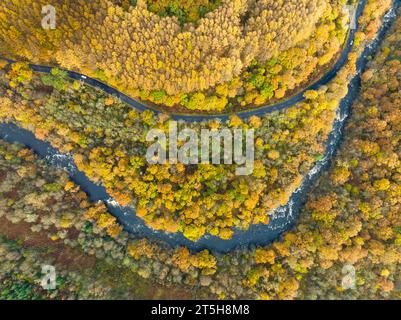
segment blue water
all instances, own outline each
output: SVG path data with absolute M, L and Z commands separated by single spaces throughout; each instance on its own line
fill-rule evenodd
M 186 246 L 190 249 L 196 251 L 207 249 L 218 252 L 227 252 L 239 246 L 260 245 L 266 245 L 276 239 L 282 234 L 294 227 L 309 191 L 323 172 L 327 169 L 341 141 L 344 124 L 350 113 L 352 104 L 359 92 L 360 84 L 360 73 L 365 67 L 369 57 L 375 53 L 389 26 L 395 17 L 395 11 L 401 0 L 395 0 L 391 11 L 386 15 L 385 20 L 375 40 L 365 50 L 357 62 L 358 73 L 350 83 L 348 94 L 341 102 L 333 128 L 328 140 L 324 156 L 305 177 L 300 188 L 292 195 L 288 204 L 274 211 L 270 218 L 270 223 L 266 225 L 253 225 L 246 231 L 236 230 L 232 240 L 223 240 L 217 237 L 206 235 L 196 242 L 189 241 L 180 233 L 171 234 L 160 231 L 156 231 L 146 226 L 142 220 L 136 216 L 133 208 L 118 206 L 107 193 L 104 187 L 95 184 L 88 179 L 85 174 L 79 171 L 70 155 L 61 153 L 55 149 L 47 142 L 36 139 L 32 133 L 13 124 L 0 124 L 0 138 L 9 142 L 18 142 L 32 149 L 50 164 L 67 170 L 72 180 L 87 193 L 91 201 L 103 201 L 109 209 L 110 213 L 117 217 L 124 229 L 135 237 L 140 238 L 144 237 L 161 240 L 172 246 Z M 110 94 L 114 94 L 130 105 L 140 110 L 145 110 L 146 106 L 122 94 L 116 90 L 94 79 L 88 78 L 83 79 L 84 76 L 74 72 L 68 72 L 71 78 L 83 80 L 88 84 L 97 87 Z M 353 43 L 355 30 L 352 30 L 346 47 L 340 58 L 331 71 L 321 79 L 306 90 L 317 89 L 334 78 L 338 71 L 345 63 Z M 248 117 L 252 115 L 261 115 L 283 109 L 303 100 L 303 92 L 289 100 L 273 106 L 268 106 L 241 113 L 240 117 Z M 173 115 L 173 119 L 182 119 L 188 121 L 201 121 L 214 116 Z M 51 68 L 43 66 L 31 65 L 33 70 L 43 72 L 50 72 Z M 366 1 L 359 2 L 357 13 L 358 18 L 361 13 Z M 228 117 L 221 114 L 218 118 L 224 120 Z

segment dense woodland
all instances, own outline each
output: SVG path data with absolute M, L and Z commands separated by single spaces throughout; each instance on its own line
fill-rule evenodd
M 6 56 L 40 63 L 56 65 L 98 78 L 134 97 L 168 107 L 217 112 L 260 105 L 275 101 L 295 92 L 323 73 L 341 50 L 348 32 L 349 12 L 344 11 L 345 0 L 282 1 L 264 0 L 226 0 L 216 3 L 205 1 L 194 2 L 162 1 L 139 1 L 131 6 L 124 1 L 73 1 L 56 1 L 57 30 L 45 31 L 40 28 L 42 1 L 19 0 L 5 3 L 0 6 L 0 53 Z M 177 16 L 176 11 L 188 12 L 187 17 L 200 8 L 210 11 L 199 18 L 188 18 L 188 23 L 182 24 L 184 13 Z M 382 6 L 388 6 L 392 0 L 380 0 Z
M 350 67 L 344 70 L 331 85 L 319 91 L 308 93 L 308 101 L 281 112 L 260 118 L 252 117 L 244 122 L 235 115 L 225 124 L 214 120 L 207 123 L 181 123 L 179 127 L 190 127 L 199 131 L 203 128 L 251 128 L 256 130 L 256 159 L 254 173 L 249 176 L 235 176 L 236 165 L 208 165 L 186 166 L 181 164 L 149 165 L 144 158 L 149 143 L 145 138 L 150 129 L 157 128 L 168 131 L 170 118 L 164 115 L 156 117 L 150 112 L 139 113 L 111 98 L 77 82 L 68 81 L 62 71 L 54 69 L 52 74 L 39 77 L 31 72 L 26 65 L 19 63 L 6 67 L 2 73 L 4 82 L 0 89 L 5 94 L 0 99 L 0 117 L 5 121 L 11 121 L 33 132 L 39 139 L 46 139 L 63 152 L 71 152 L 79 169 L 85 172 L 89 178 L 104 185 L 110 194 L 123 206 L 134 206 L 138 215 L 154 228 L 175 232 L 180 231 L 191 240 L 196 240 L 206 232 L 228 239 L 232 236 L 232 226 L 247 229 L 250 224 L 269 222 L 267 213 L 288 202 L 290 196 L 299 186 L 303 177 L 323 155 L 340 100 L 347 94 L 347 78 L 353 71 L 351 60 Z
M 138 298 L 139 294 L 144 295 L 151 284 L 138 285 L 138 276 L 134 276 L 134 272 L 147 278 L 147 267 L 137 262 L 139 246 L 143 242 L 142 254 L 147 254 L 145 242 L 131 239 L 116 222 L 116 218 L 110 215 L 103 203 L 91 203 L 84 192 L 68 179 L 68 174 L 63 170 L 48 166 L 45 161 L 38 159 L 30 150 L 17 145 L 0 142 L 0 295 L 1 299 L 86 298 L 101 298 L 114 297 L 115 277 L 122 277 L 128 282 L 119 284 L 127 292 L 119 298 Z M 195 277 L 203 270 L 214 270 L 217 260 L 207 252 L 203 251 L 197 254 L 189 254 L 187 270 Z M 56 265 L 58 272 L 58 290 L 50 292 L 42 290 L 40 286 L 42 264 Z M 169 273 L 169 267 L 159 264 L 159 272 L 164 275 L 166 282 L 174 282 L 171 277 L 178 276 L 175 272 Z M 132 289 L 133 286 L 138 287 L 139 293 Z
M 104 185 L 109 193 L 122 206 L 134 206 L 137 214 L 152 228 L 172 232 L 181 231 L 188 239 L 197 240 L 207 232 L 226 240 L 232 237 L 234 227 L 246 229 L 252 224 L 269 223 L 269 215 L 275 209 L 287 203 L 291 195 L 300 185 L 304 176 L 324 154 L 327 138 L 332 128 L 341 99 L 346 95 L 348 83 L 354 74 L 356 58 L 369 40 L 369 34 L 360 32 L 347 64 L 332 82 L 318 91 L 307 91 L 305 101 L 283 111 L 267 115 L 262 118 L 252 117 L 245 122 L 233 115 L 227 123 L 212 121 L 208 123 L 181 123 L 182 127 L 190 127 L 199 131 L 203 128 L 254 128 L 256 132 L 256 161 L 253 175 L 245 177 L 235 176 L 235 166 L 199 165 L 194 167 L 179 165 L 148 165 L 144 158 L 146 148 L 149 144 L 144 140 L 149 129 L 157 128 L 168 131 L 169 117 L 164 115 L 156 117 L 148 110 L 141 114 L 114 99 L 77 82 L 69 81 L 63 71 L 54 68 L 50 75 L 35 76 L 24 62 L 4 67 L 2 74 L 3 84 L 0 89 L 4 93 L 0 105 L 0 117 L 6 121 L 10 121 L 34 132 L 39 139 L 46 139 L 63 152 L 71 152 L 79 169 L 85 172 L 89 178 Z M 367 15 L 372 17 L 361 25 L 370 31 L 371 25 L 377 18 L 367 9 Z
M 207 251 L 191 252 L 185 247 L 178 248 L 126 233 L 102 203 L 91 203 L 80 189 L 69 180 L 66 172 L 49 166 L 23 147 L 0 142 L 0 297 L 4 299 L 95 298 L 130 298 L 147 297 L 153 286 L 157 286 L 171 298 L 328 299 L 400 299 L 401 295 L 401 174 L 400 170 L 401 92 L 401 18 L 397 19 L 377 54 L 362 75 L 361 93 L 354 104 L 341 147 L 329 170 L 320 179 L 310 194 L 296 227 L 269 246 L 241 248 L 224 255 Z M 135 206 L 138 214 L 150 227 L 181 233 L 194 241 L 207 232 L 225 238 L 232 237 L 232 227 L 246 228 L 253 223 L 268 223 L 268 213 L 281 204 L 285 204 L 304 176 L 322 155 L 341 99 L 346 95 L 348 82 L 355 74 L 355 61 L 374 35 L 387 8 L 382 1 L 370 0 L 362 18 L 361 25 L 348 63 L 328 85 L 305 94 L 307 100 L 284 111 L 244 121 L 233 115 L 227 123 L 216 122 L 185 124 L 199 130 L 203 127 L 230 127 L 241 126 L 256 129 L 257 140 L 256 167 L 253 176 L 245 178 L 234 176 L 232 167 L 224 166 L 198 166 L 192 171 L 180 165 L 148 166 L 142 157 L 147 147 L 144 137 L 151 128 L 168 128 L 169 117 L 137 112 L 113 98 L 77 82 L 70 81 L 62 70 L 54 69 L 50 75 L 36 75 L 23 63 L 0 66 L 0 121 L 17 123 L 63 151 L 72 153 L 77 164 L 92 180 L 102 183 L 120 204 Z M 56 264 L 60 273 L 58 290 L 51 292 L 40 290 L 37 280 L 43 263 Z M 344 265 L 355 269 L 355 289 L 345 289 L 341 284 Z M 145 4 L 130 7 L 119 2 L 123 11 L 134 12 Z M 70 257 L 67 263 L 58 252 Z M 133 289 L 139 282 L 144 286 L 140 289 Z M 179 19 L 172 14 L 164 19 Z
M 176 16 L 182 25 L 189 22 L 197 22 L 200 18 L 204 18 L 207 13 L 213 11 L 221 5 L 221 0 L 183 0 L 185 1 L 173 0 L 162 1 L 156 0 L 146 0 L 147 8 L 150 11 L 157 14 L 162 17 L 171 16 Z M 137 0 L 115 0 L 114 3 L 119 5 L 123 7 L 127 11 L 133 6 L 137 5 Z

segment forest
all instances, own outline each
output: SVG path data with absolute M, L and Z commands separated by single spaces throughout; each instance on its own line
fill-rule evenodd
M 180 164 L 150 165 L 145 161 L 145 150 L 151 143 L 144 139 L 149 131 L 155 128 L 168 131 L 170 118 L 166 115 L 155 116 L 149 111 L 139 113 L 113 99 L 75 81 L 69 81 L 60 70 L 54 69 L 50 75 L 36 75 L 25 64 L 17 63 L 5 68 L 2 73 L 4 82 L 0 89 L 5 94 L 0 99 L 0 120 L 14 123 L 35 133 L 38 138 L 47 140 L 63 152 L 71 152 L 79 169 L 83 171 L 93 180 L 102 183 L 110 194 L 119 204 L 135 206 L 137 215 L 144 219 L 151 228 L 173 232 L 181 231 L 188 239 L 197 240 L 207 232 L 225 239 L 231 238 L 233 226 L 246 230 L 250 224 L 269 223 L 267 213 L 288 202 L 290 196 L 300 185 L 303 176 L 324 153 L 325 143 L 332 127 L 340 101 L 347 92 L 347 76 L 353 72 L 351 67 L 337 78 L 332 85 L 318 92 L 309 92 L 308 102 L 262 118 L 254 116 L 245 121 L 234 115 L 225 123 L 213 120 L 202 123 L 180 123 L 180 127 L 196 129 L 199 133 L 202 128 L 255 128 L 256 143 L 255 168 L 252 175 L 240 177 L 235 174 L 236 165 L 199 165 L 192 167 Z
M 153 229 L 171 232 L 182 232 L 186 238 L 195 241 L 207 233 L 225 239 L 231 239 L 234 227 L 246 230 L 253 224 L 269 224 L 269 215 L 277 208 L 286 204 L 300 185 L 304 176 L 323 155 L 328 136 L 331 131 L 341 99 L 347 94 L 348 83 L 355 72 L 355 65 L 358 54 L 369 39 L 360 34 L 360 40 L 355 44 L 347 64 L 330 84 L 317 91 L 310 91 L 305 94 L 305 101 L 283 111 L 269 114 L 261 118 L 254 116 L 244 121 L 234 114 L 226 124 L 213 120 L 201 123 L 181 123 L 181 127 L 189 127 L 199 131 L 203 128 L 254 128 L 256 139 L 255 170 L 251 176 L 239 177 L 234 174 L 235 166 L 198 165 L 193 168 L 180 164 L 150 165 L 144 161 L 144 150 L 150 145 L 145 140 L 148 131 L 155 128 L 167 131 L 170 121 L 168 115 L 156 116 L 149 111 L 137 112 L 111 97 L 103 95 L 89 87 L 68 79 L 64 71 L 54 68 L 49 75 L 34 74 L 24 62 L 5 66 L 1 73 L 4 83 L 0 89 L 4 93 L 0 104 L 0 118 L 34 132 L 38 138 L 47 140 L 62 152 L 71 152 L 79 170 L 84 171 L 90 179 L 104 185 L 109 193 L 121 206 L 134 206 L 138 215 Z M 371 22 L 365 23 L 369 29 Z
M 81 1 L 55 1 L 58 28 L 50 32 L 44 32 L 37 23 L 42 19 L 40 8 L 44 0 L 34 2 L 19 0 L 0 5 L 0 51 L 2 55 L 77 71 L 101 80 L 142 101 L 161 106 L 165 110 L 219 112 L 242 109 L 272 103 L 296 92 L 321 75 L 340 52 L 348 33 L 347 26 L 351 14 L 344 9 L 345 0 L 284 1 L 262 0 L 225 0 L 216 2 L 202 1 L 197 2 L 159 1 L 137 1 L 135 5 L 122 1 L 101 0 L 94 2 Z M 199 19 L 191 18 L 182 26 L 183 13 L 176 15 L 175 11 L 190 12 L 204 7 L 209 12 Z M 388 6 L 392 0 L 381 0 L 384 6 Z M 296 14 L 296 19 L 285 18 Z M 162 14 L 167 10 L 173 14 Z
M 162 114 L 136 110 L 115 97 L 69 77 L 64 68 L 73 69 L 98 78 L 144 101 L 199 111 L 228 110 L 237 103 L 242 109 L 284 98 L 308 82 L 336 58 L 347 38 L 347 30 L 341 22 L 347 15 L 339 10 L 345 1 L 196 0 L 190 1 L 123 0 L 71 1 L 54 1 L 60 10 L 60 29 L 45 34 L 35 26 L 32 17 L 40 15 L 41 1 L 14 0 L 0 5 L 0 55 L 19 59 L 15 63 L 0 62 L 0 123 L 14 124 L 29 131 L 61 152 L 71 155 L 78 169 L 107 192 L 118 205 L 135 208 L 135 213 L 149 228 L 170 234 L 180 233 L 193 242 L 209 234 L 225 241 L 234 237 L 236 230 L 247 230 L 251 225 L 268 224 L 273 212 L 287 203 L 317 162 L 322 159 L 342 102 L 354 77 L 361 73 L 360 92 L 353 103 L 341 143 L 328 168 L 312 187 L 294 227 L 268 245 L 241 246 L 226 253 L 206 249 L 196 251 L 126 231 L 104 202 L 91 200 L 81 187 L 73 182 L 67 169 L 53 166 L 25 146 L 0 140 L 0 299 L 281 299 L 401 299 L 401 66 L 401 11 L 365 70 L 358 70 L 358 60 L 374 38 L 391 3 L 387 0 L 368 0 L 346 63 L 331 81 L 315 90 L 306 90 L 303 100 L 285 109 L 243 119 L 233 112 L 226 122 L 216 119 L 200 122 L 179 121 L 179 126 L 200 131 L 205 128 L 238 128 L 255 130 L 255 170 L 251 176 L 235 176 L 235 165 L 214 165 L 150 164 L 146 162 L 147 133 L 154 128 L 167 132 L 172 119 L 166 108 Z M 44 290 L 39 282 L 42 265 L 55 265 L 58 271 L 56 290 Z M 34 72 L 27 62 L 49 63 L 53 68 L 49 74 Z M 343 280 L 351 274 L 352 288 L 344 287 Z M 299 19 L 290 19 L 292 12 L 297 12 Z

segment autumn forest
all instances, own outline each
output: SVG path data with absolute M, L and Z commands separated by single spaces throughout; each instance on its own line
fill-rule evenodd
M 12 0 L 0 3 L 0 300 L 75 299 L 217 299 L 286 300 L 401 299 L 401 18 L 398 0 L 95 0 Z M 252 133 L 252 173 L 238 176 L 236 162 L 183 163 L 179 162 L 150 163 L 146 153 L 153 144 L 148 137 L 153 132 L 169 137 L 158 145 L 162 150 L 171 148 L 170 125 L 199 136 L 206 131 Z M 44 264 L 57 270 L 52 289 L 41 283 Z M 218 139 L 219 153 L 226 143 Z M 56 23 L 47 29 L 42 22 L 50 23 Z M 217 158 L 213 151 L 206 157 Z

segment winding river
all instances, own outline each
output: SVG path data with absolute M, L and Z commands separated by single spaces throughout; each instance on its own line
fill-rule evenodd
M 301 185 L 292 195 L 287 205 L 276 209 L 270 217 L 270 223 L 266 225 L 253 225 L 246 231 L 236 230 L 232 239 L 224 240 L 210 235 L 206 235 L 196 242 L 189 241 L 180 233 L 173 234 L 154 230 L 146 226 L 143 221 L 135 215 L 135 209 L 128 207 L 120 207 L 107 193 L 104 187 L 95 184 L 88 179 L 84 173 L 78 170 L 70 154 L 62 154 L 47 142 L 36 139 L 34 134 L 13 124 L 0 124 L 0 139 L 10 142 L 20 143 L 32 149 L 50 164 L 62 168 L 68 172 L 71 179 L 87 193 L 91 201 L 103 201 L 107 206 L 111 214 L 117 217 L 124 229 L 135 237 L 140 238 L 144 237 L 161 240 L 172 246 L 186 246 L 190 249 L 196 251 L 207 249 L 217 252 L 227 252 L 239 246 L 260 245 L 267 245 L 294 226 L 310 190 L 329 165 L 337 150 L 341 141 L 345 121 L 350 116 L 352 104 L 359 92 L 360 84 L 360 73 L 365 68 L 370 56 L 374 55 L 388 28 L 396 16 L 396 12 L 401 0 L 394 0 L 392 8 L 386 15 L 383 23 L 375 39 L 364 51 L 357 62 L 357 74 L 349 85 L 349 91 L 347 95 L 341 102 L 333 128 L 328 140 L 324 157 L 316 163 L 312 170 L 306 175 Z M 253 115 L 262 115 L 287 108 L 303 100 L 304 91 L 317 89 L 322 85 L 326 84 L 335 77 L 337 73 L 345 64 L 353 44 L 356 30 L 351 30 L 345 47 L 339 59 L 330 71 L 315 83 L 300 93 L 286 101 L 252 110 L 237 114 L 243 118 Z M 114 95 L 131 106 L 140 110 L 150 109 L 151 108 L 127 96 L 99 81 L 74 72 L 68 71 L 70 78 L 81 80 L 110 94 Z M 202 121 L 211 118 L 227 119 L 229 115 L 194 115 L 172 114 L 172 118 L 177 120 L 194 121 Z M 357 19 L 361 16 L 367 0 L 361 0 L 358 5 L 356 12 Z M 31 65 L 32 70 L 40 72 L 50 72 L 51 68 L 46 66 Z M 153 110 L 158 114 L 158 110 Z

